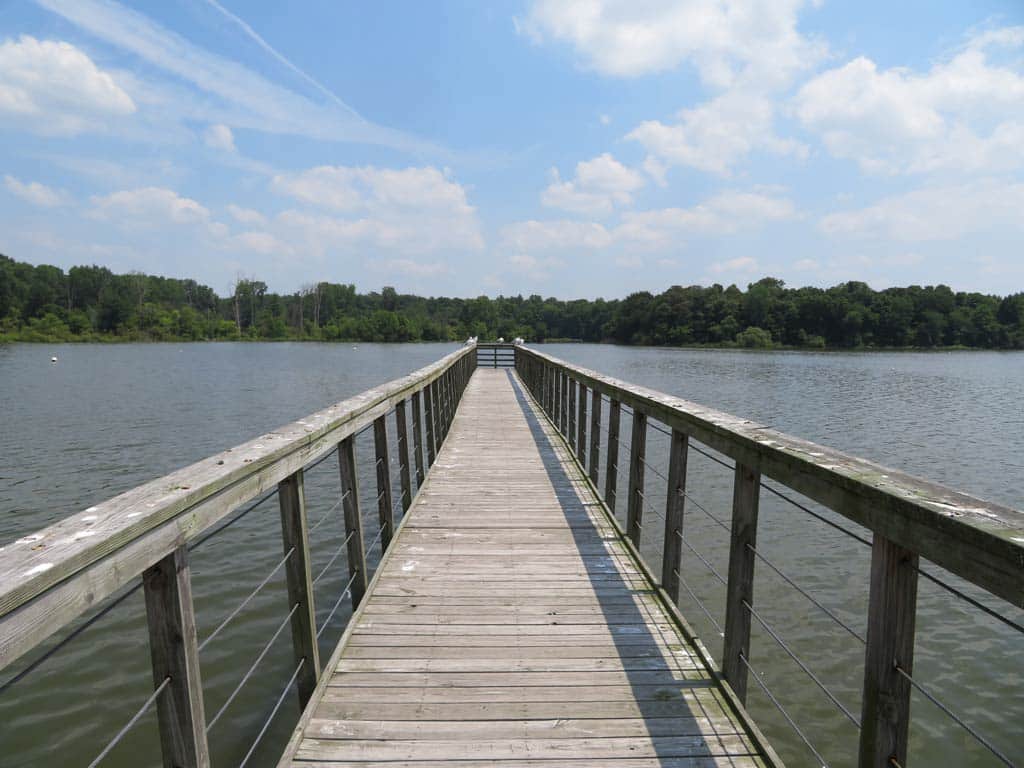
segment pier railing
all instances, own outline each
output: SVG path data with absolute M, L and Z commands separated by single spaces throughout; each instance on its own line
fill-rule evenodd
M 624 534 L 642 561 L 641 546 L 651 538 L 662 538 L 660 567 L 649 569 L 665 600 L 675 611 L 683 587 L 723 638 L 720 666 L 708 656 L 740 703 L 745 703 L 751 677 L 821 765 L 825 763 L 805 725 L 803 730 L 752 664 L 751 623 L 762 628 L 859 731 L 859 742 L 839 750 L 846 755 L 859 750 L 859 766 L 903 766 L 907 759 L 911 690 L 917 690 L 1003 764 L 1014 765 L 1011 758 L 913 675 L 918 579 L 922 577 L 1022 634 L 1022 625 L 956 587 L 933 568 L 921 568 L 923 559 L 1015 607 L 1024 607 L 1024 514 L 783 433 L 763 425 L 579 367 L 524 346 L 512 346 L 519 375 L 560 433 L 613 515 L 625 495 Z M 865 633 L 854 628 L 764 554 L 757 544 L 759 501 L 764 491 L 871 548 L 870 580 Z M 754 598 L 754 572 L 759 562 L 865 646 L 860 712 L 851 712 L 774 628 Z M 697 500 L 687 482 L 688 457 L 692 450 L 723 466 L 733 474 L 731 516 L 717 515 Z M 727 535 L 728 567 L 724 576 L 689 540 L 683 526 L 692 509 L 706 516 Z M 722 625 L 681 575 L 683 559 L 695 557 L 725 589 Z M 648 429 L 665 434 L 669 442 L 667 467 L 654 466 L 647 451 Z M 817 504 L 868 530 L 871 539 L 810 508 Z M 662 485 L 663 511 L 653 506 L 650 480 Z M 627 476 L 626 488 L 619 488 L 620 473 Z M 628 442 L 622 414 L 629 418 Z
M 241 765 L 249 760 L 293 684 L 303 707 L 322 673 L 317 641 L 347 596 L 355 608 L 368 584 L 367 551 L 378 545 L 385 551 L 394 533 L 396 516 L 407 509 L 446 436 L 463 391 L 477 362 L 475 348 L 469 345 L 412 374 L 367 391 L 289 425 L 136 488 L 5 546 L 0 561 L 0 671 L 7 668 L 63 630 L 66 634 L 0 683 L 1 697 L 125 599 L 140 590 L 144 592 L 154 691 L 90 764 L 96 766 L 155 703 L 164 766 L 209 766 L 207 735 L 256 670 L 279 635 L 289 626 L 294 652 L 294 671 Z M 260 584 L 199 643 L 189 568 L 190 552 L 276 496 L 280 510 L 283 557 Z M 280 625 L 218 711 L 209 719 L 204 711 L 200 652 L 283 570 L 289 602 Z M 355 438 L 372 429 L 379 527 L 368 544 L 363 529 Z M 336 455 L 340 481 L 334 505 L 312 525 L 307 521 L 304 473 Z M 344 553 L 349 579 L 324 621 L 317 625 L 314 587 Z M 330 520 L 339 525 L 343 519 L 345 535 L 337 551 L 316 575 L 311 567 L 310 534 Z M 388 420 L 392 418 L 397 441 L 397 462 L 388 441 Z M 392 463 L 397 463 L 398 487 L 392 485 Z M 66 631 L 79 617 L 92 610 L 91 616 Z

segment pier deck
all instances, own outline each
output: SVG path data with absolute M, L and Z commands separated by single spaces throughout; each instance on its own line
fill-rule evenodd
M 479 369 L 471 378 L 440 453 L 317 688 L 281 760 L 280 766 L 445 766 L 625 766 L 635 768 L 766 764 L 749 728 L 729 705 L 725 694 L 669 616 L 562 441 L 510 369 Z

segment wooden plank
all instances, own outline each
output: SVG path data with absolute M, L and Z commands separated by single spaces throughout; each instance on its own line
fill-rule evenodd
M 412 405 L 413 433 L 413 450 L 417 487 L 418 488 L 422 487 L 424 480 L 423 437 L 421 406 L 421 391 L 416 391 L 411 395 Z
M 639 548 L 642 532 L 645 501 L 645 473 L 647 418 L 643 411 L 633 410 L 630 450 L 629 479 L 627 502 L 627 521 L 626 532 L 631 541 Z
M 394 507 L 392 495 L 390 460 L 386 422 L 383 415 L 374 422 L 375 473 L 376 477 L 378 518 L 380 529 L 382 551 L 387 551 L 394 533 Z
M 749 659 L 751 614 L 749 607 L 754 605 L 753 594 L 756 540 L 760 484 L 760 476 L 758 472 L 742 464 L 737 464 L 735 471 L 728 577 L 727 581 L 722 671 L 739 700 L 745 703 L 747 687 L 747 668 L 741 659 Z
M 688 451 L 688 437 L 678 430 L 672 430 L 670 441 L 670 451 L 666 499 L 665 528 L 663 540 L 663 552 L 661 584 L 674 603 L 678 603 L 680 582 L 679 571 L 681 564 L 682 542 Z
M 612 399 L 610 403 L 606 466 L 606 475 L 604 501 L 613 514 L 616 512 L 619 451 L 619 442 L 621 407 L 619 401 Z
M 320 667 L 313 588 L 311 574 L 307 519 L 304 497 L 303 471 L 300 470 L 279 484 L 278 492 L 282 531 L 283 550 L 286 557 L 285 569 L 289 610 L 294 606 L 298 606 L 291 618 L 291 628 L 295 663 L 305 660 L 295 681 L 301 710 L 306 706 L 318 682 Z
M 599 480 L 599 468 L 602 412 L 602 402 L 600 392 L 595 388 L 591 394 L 591 413 L 590 436 L 589 465 L 589 478 L 596 488 Z
M 355 437 L 349 437 L 339 445 L 338 451 L 343 513 L 347 539 L 347 558 L 351 583 L 350 592 L 353 609 L 358 606 L 365 592 L 368 581 L 365 548 L 360 510 L 358 482 L 358 473 L 355 457 Z
M 405 400 L 396 404 L 395 410 L 396 418 L 397 449 L 399 468 L 401 503 L 403 513 L 407 511 L 411 503 L 412 498 L 410 464 L 408 445 L 408 432 Z
M 862 768 L 891 765 L 891 760 L 906 766 L 909 728 L 911 683 L 897 671 L 897 666 L 912 676 L 915 632 L 918 571 L 919 558 L 916 554 L 876 534 L 873 540 L 862 710 L 858 766 Z
M 208 768 L 210 761 L 205 729 L 203 698 L 187 548 L 180 546 L 144 572 L 143 578 L 154 687 L 158 688 L 169 678 L 168 686 L 157 699 L 157 717 L 163 764 L 166 768 Z

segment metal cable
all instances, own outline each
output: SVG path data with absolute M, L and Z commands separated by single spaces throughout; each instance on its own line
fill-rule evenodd
M 276 485 L 274 488 L 245 508 L 239 513 L 220 526 L 191 542 L 188 546 L 189 551 L 193 551 L 210 539 L 234 524 L 278 493 Z
M 309 533 L 311 533 L 318 529 L 337 508 L 341 505 L 351 492 L 350 490 L 344 492 L 337 502 L 332 507 L 309 529 Z
M 288 550 L 283 559 L 278 562 L 272 570 L 242 602 L 218 625 L 216 629 L 199 644 L 198 649 L 201 652 L 235 617 L 262 589 L 284 565 L 287 561 L 295 552 L 294 546 Z
M 355 529 L 349 533 L 340 546 L 319 573 L 312 581 L 312 585 L 316 585 L 345 549 L 356 532 Z
M 329 458 L 336 453 L 338 449 L 337 444 L 329 451 L 304 468 L 306 472 L 307 471 L 311 470 L 318 466 Z
M 141 579 L 113 600 L 106 606 L 85 621 L 52 647 L 31 662 L 23 669 L 0 685 L 0 694 L 27 676 L 90 627 L 133 594 L 143 587 L 143 582 Z
M 292 617 L 300 604 L 295 603 L 283 621 L 242 678 L 238 684 L 218 711 L 205 727 L 206 733 L 210 731 L 232 702 L 268 652 L 285 627 L 289 624 Z
M 712 454 L 699 447 L 699 446 L 691 442 L 689 446 L 691 448 L 698 453 L 728 469 L 735 470 L 735 465 L 732 465 Z
M 88 768 L 95 768 L 122 739 L 137 722 L 148 710 L 171 681 L 171 677 L 166 677 L 162 682 L 147 699 L 140 708 L 104 748 L 89 765 Z
M 389 526 L 385 521 L 380 527 L 377 534 L 374 539 L 367 548 L 367 553 L 374 548 L 378 542 L 382 541 L 382 537 L 384 530 Z
M 829 609 L 823 605 L 804 589 L 797 584 L 771 561 L 759 551 L 748 543 L 745 546 L 757 557 L 808 600 L 828 616 L 837 624 L 862 643 L 866 645 L 866 640 L 863 636 L 840 619 Z
M 1005 765 L 1011 768 L 1016 768 L 1014 763 L 996 747 L 933 695 L 897 664 L 894 664 L 894 669 L 909 682 L 911 686 L 965 730 Z
M 760 676 L 755 669 L 751 666 L 743 653 L 739 653 L 739 657 L 741 661 L 752 675 L 758 685 L 783 716 L 795 732 L 814 755 L 824 768 L 828 768 L 828 764 L 807 738 L 796 723 L 762 680 Z
M 991 608 L 928 572 L 919 567 L 917 570 L 919 574 L 985 613 L 1001 622 L 1020 633 L 1024 634 L 1024 626 L 1008 618 L 1001 615 Z
M 761 481 L 760 486 L 799 509 L 865 545 L 871 547 L 873 543 L 854 532 L 836 523 L 813 511 L 806 506 Z
M 286 685 L 279 696 L 269 716 L 261 728 L 250 748 L 240 763 L 238 768 L 244 768 L 250 758 L 256 749 L 267 730 L 280 708 L 288 692 L 294 683 L 306 660 L 304 657 L 299 662 Z
M 778 644 L 811 679 L 854 725 L 859 729 L 861 728 L 860 722 L 839 700 L 796 654 L 775 631 L 759 613 L 745 600 L 741 600 L 742 604 Z
M 675 533 L 678 538 L 683 542 L 692 553 L 696 555 L 719 581 L 725 586 L 727 586 L 727 582 L 718 572 L 705 557 L 693 547 L 682 534 L 680 531 L 676 530 Z
M 720 635 L 724 635 L 722 628 L 705 606 L 690 587 L 678 569 L 673 569 L 673 572 L 698 606 L 710 621 Z
M 720 519 L 709 511 L 692 496 L 688 492 L 681 488 L 677 488 L 677 493 L 684 496 L 687 499 L 695 506 L 712 520 L 720 527 L 731 534 L 731 528 Z
M 318 641 L 325 629 L 326 629 L 346 594 L 351 594 L 350 589 L 359 573 L 358 567 L 352 574 L 348 582 L 323 623 L 316 633 Z
M 652 465 L 647 462 L 645 456 L 638 456 L 639 459 L 645 466 L 648 469 L 657 476 L 662 479 L 667 483 L 670 482 L 667 476 L 663 474 L 657 469 Z

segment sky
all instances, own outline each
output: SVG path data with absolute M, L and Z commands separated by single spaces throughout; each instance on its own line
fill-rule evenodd
M 264 280 L 272 290 L 289 293 L 321 280 L 428 295 L 528 295 L 619 298 L 638 290 L 662 291 L 672 285 L 747 284 L 770 274 L 795 287 L 862 280 L 874 287 L 939 284 L 1000 295 L 1024 290 L 1024 2 L 1017 0 L 862 2 L 775 0 L 566 0 L 395 2 L 228 0 L 0 0 L 0 253 L 19 260 L 67 267 L 85 263 L 199 280 L 225 295 L 239 278 Z

